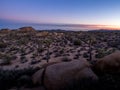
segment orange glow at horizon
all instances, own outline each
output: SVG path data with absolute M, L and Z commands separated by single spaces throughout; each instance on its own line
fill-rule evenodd
M 93 27 L 104 29 L 109 29 L 116 30 L 120 30 L 120 25 L 96 25 Z

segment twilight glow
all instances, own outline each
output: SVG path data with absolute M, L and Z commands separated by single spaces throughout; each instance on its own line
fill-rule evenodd
M 96 28 L 101 29 L 120 29 L 120 0 L 0 0 L 0 22 L 1 26 L 0 28 L 5 28 L 5 25 L 1 25 L 4 23 L 9 23 L 7 22 L 14 23 L 32 23 L 41 24 L 45 23 L 54 24 L 80 24 L 80 26 L 82 25 L 85 27 L 92 29 Z

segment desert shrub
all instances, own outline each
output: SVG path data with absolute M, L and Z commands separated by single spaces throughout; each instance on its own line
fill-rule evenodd
M 76 54 L 74 58 L 75 59 L 79 59 L 79 56 L 81 55 L 77 54 Z
M 60 53 L 56 52 L 54 57 L 60 57 L 62 55 Z
M 20 58 L 20 62 L 23 63 L 27 62 L 28 61 L 25 56 L 21 56 Z
M 96 55 L 94 56 L 97 58 L 103 58 L 103 57 L 113 53 L 114 51 L 115 53 L 115 49 L 108 50 L 100 49 L 102 50 L 98 50 Z
M 20 48 L 22 49 L 19 49 L 21 54 L 24 54 L 25 53 L 25 49 L 24 48 Z
M 39 55 L 37 53 L 33 53 L 31 57 L 32 58 L 34 58 Z
M 15 56 L 5 55 L 4 54 L 1 58 L 1 60 L 2 60 L 0 64 L 3 65 L 7 65 L 11 64 L 11 60 L 15 59 Z
M 4 58 L 10 60 L 14 60 L 18 57 L 15 55 L 5 55 Z
M 80 40 L 78 39 L 76 40 L 74 40 L 73 43 L 75 45 L 81 45 L 82 44 Z
M 25 38 L 22 38 L 16 42 L 20 45 L 26 45 L 27 44 L 29 40 L 28 39 L 24 37 Z
M 0 64 L 1 65 L 8 65 L 12 62 L 8 59 L 3 59 L 1 63 Z
M 84 53 L 83 56 L 84 58 L 88 58 L 89 57 L 88 53 Z
M 116 49 L 112 49 L 106 52 L 107 55 L 114 53 L 116 50 Z
M 52 55 L 53 53 L 54 52 L 49 52 L 49 55 Z
M 25 63 L 29 60 L 25 59 L 21 59 L 20 61 L 21 63 Z
M 80 50 L 77 51 L 78 53 L 82 51 Z
M 67 62 L 71 61 L 71 59 L 67 57 L 63 57 L 62 60 L 63 62 Z
M 18 51 L 20 49 L 16 47 L 11 47 L 9 51 Z
M 7 44 L 3 42 L 0 42 L 0 48 L 6 48 L 7 46 Z
M 41 62 L 41 60 L 37 60 L 33 59 L 33 61 L 32 59 L 30 63 L 31 65 Z
M 64 52 L 64 48 L 59 51 L 61 55 L 62 54 L 64 53 Z
M 37 49 L 39 53 L 42 53 L 44 50 L 44 48 L 39 48 Z
M 103 53 L 99 53 L 94 56 L 97 58 L 102 58 L 106 55 Z
M 108 52 L 103 48 L 99 49 L 98 48 L 96 52 L 98 53 L 94 56 L 97 58 L 104 58 L 102 57 L 106 56 L 106 52 Z
M 113 47 L 118 47 L 116 46 L 120 45 L 120 40 L 110 40 L 107 42 L 108 46 Z
M 56 53 L 59 51 L 57 50 L 52 51 L 55 53 Z
M 26 57 L 25 56 L 21 56 L 20 59 L 25 59 Z

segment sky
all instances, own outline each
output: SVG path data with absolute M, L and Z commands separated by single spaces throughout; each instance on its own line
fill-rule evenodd
M 95 25 L 98 27 L 103 27 L 104 25 L 108 25 L 105 27 L 116 28 L 120 28 L 120 0 L 0 0 L 0 23 L 3 22 L 13 22 L 20 23 L 18 22 L 29 23 L 45 23 L 64 24 L 78 24 L 91 25 Z

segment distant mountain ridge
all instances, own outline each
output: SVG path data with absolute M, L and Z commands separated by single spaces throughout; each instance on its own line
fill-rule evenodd
M 116 30 L 104 29 L 100 29 L 98 30 L 89 30 L 89 32 L 110 32 L 114 31 L 115 33 L 115 31 L 120 32 L 120 30 Z

